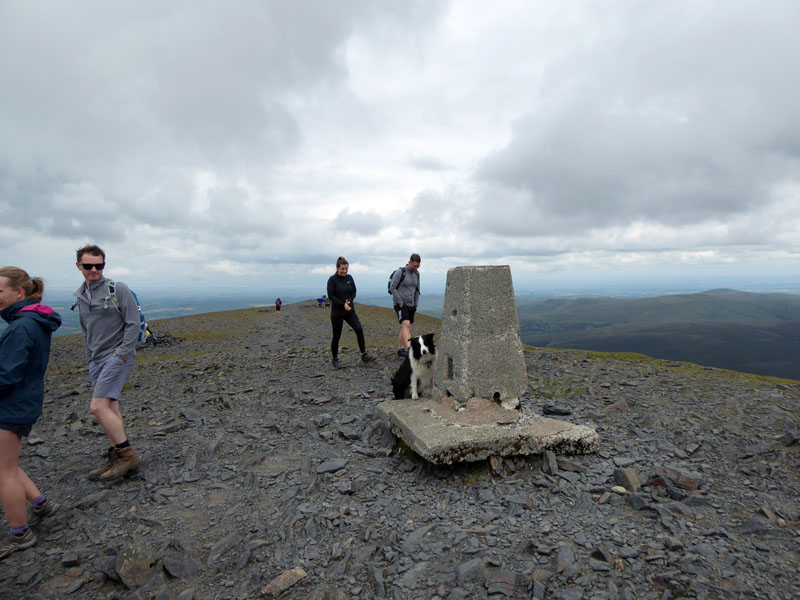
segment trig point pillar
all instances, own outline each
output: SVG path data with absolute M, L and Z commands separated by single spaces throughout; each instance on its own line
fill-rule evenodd
M 448 270 L 440 338 L 437 343 L 438 354 L 435 383 L 462 405 L 474 397 L 500 401 L 506 408 L 518 407 L 520 398 L 527 388 L 528 381 L 510 268 L 506 266 L 474 266 L 456 267 Z

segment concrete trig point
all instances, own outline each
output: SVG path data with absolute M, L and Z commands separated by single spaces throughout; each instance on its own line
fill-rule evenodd
M 470 398 L 483 398 L 500 401 L 505 408 L 516 408 L 527 388 L 528 380 L 511 275 L 510 266 L 471 266 L 453 268 L 448 271 L 441 334 L 438 344 L 439 352 L 435 382 L 441 383 L 444 392 L 464 406 Z
M 378 405 L 378 412 L 393 432 L 420 456 L 436 464 L 482 460 L 492 456 L 538 454 L 548 450 L 564 453 L 583 453 L 595 451 L 600 443 L 595 429 L 543 417 L 528 411 L 514 410 L 527 388 L 527 375 L 509 266 L 471 266 L 453 268 L 448 271 L 441 335 L 437 341 L 438 358 L 434 384 L 440 390 L 436 397 L 429 400 L 389 400 Z

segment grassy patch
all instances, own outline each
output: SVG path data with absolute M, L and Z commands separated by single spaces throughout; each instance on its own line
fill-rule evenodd
M 643 354 L 624 352 L 601 352 L 591 351 L 586 353 L 588 357 L 600 359 L 615 359 L 624 362 L 634 363 L 641 362 L 649 362 L 658 360 Z

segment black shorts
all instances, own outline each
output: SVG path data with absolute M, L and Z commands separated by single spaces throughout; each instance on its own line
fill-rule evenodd
M 404 306 L 400 307 L 395 307 L 398 317 L 398 322 L 401 323 L 407 320 L 413 325 L 416 308 Z
M 0 429 L 9 431 L 16 434 L 21 438 L 29 435 L 32 429 L 33 424 L 24 424 L 4 423 L 0 422 Z

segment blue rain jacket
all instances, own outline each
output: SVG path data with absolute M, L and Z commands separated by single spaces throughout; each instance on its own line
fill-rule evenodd
M 32 424 L 38 419 L 42 411 L 44 395 L 44 376 L 49 359 L 52 333 L 61 325 L 61 317 L 50 307 L 29 299 L 20 301 L 0 311 L 0 315 L 9 325 L 0 335 L 0 422 L 16 424 Z

